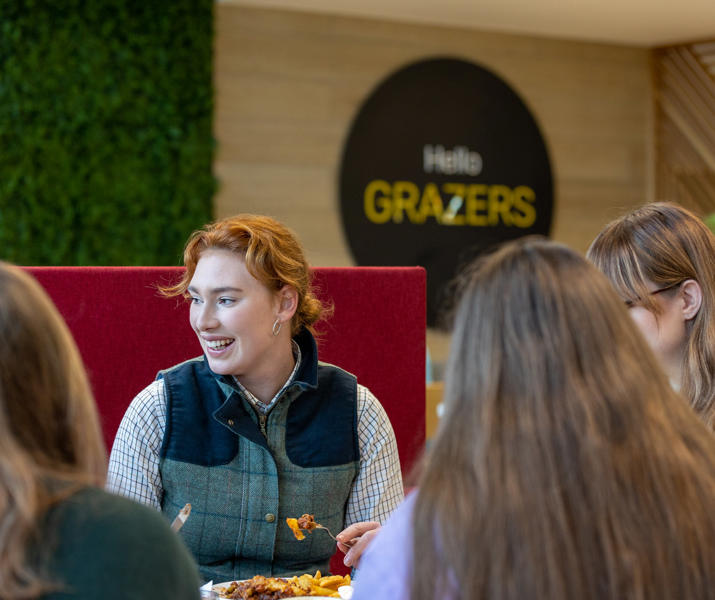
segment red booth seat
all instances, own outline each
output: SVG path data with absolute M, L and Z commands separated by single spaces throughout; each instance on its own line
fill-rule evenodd
M 133 397 L 154 379 L 156 372 L 201 353 L 200 346 L 188 323 L 188 304 L 181 299 L 166 299 L 158 294 L 156 285 L 177 281 L 183 270 L 177 267 L 27 267 L 50 295 L 72 331 L 87 368 L 101 418 L 105 441 L 110 449 L 122 416 Z M 319 353 L 322 360 L 338 365 L 355 374 L 360 382 L 372 390 L 384 406 L 395 430 L 403 471 L 409 471 L 424 446 L 425 429 L 425 271 L 418 267 L 347 267 L 343 268 L 315 268 L 314 273 L 318 296 L 334 304 L 334 315 L 327 321 L 319 324 Z

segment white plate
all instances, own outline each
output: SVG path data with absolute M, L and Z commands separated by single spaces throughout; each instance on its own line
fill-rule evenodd
M 223 589 L 227 587 L 235 581 L 237 582 L 246 581 L 248 580 L 233 580 L 219 583 L 213 585 L 213 590 L 218 593 L 220 598 L 226 598 L 222 593 Z M 302 596 L 299 598 L 307 598 L 315 600 L 321 599 L 322 600 L 335 600 L 335 597 L 323 596 Z M 352 586 L 340 586 L 347 588 Z

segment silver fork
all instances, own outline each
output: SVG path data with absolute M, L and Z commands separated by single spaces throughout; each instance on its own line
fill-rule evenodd
M 313 528 L 316 529 L 322 529 L 326 531 L 331 538 L 337 542 L 339 541 L 337 539 L 328 528 L 320 524 L 318 524 Z M 347 542 L 340 542 L 338 543 L 342 543 L 346 546 L 351 547 L 356 543 L 357 539 L 356 538 L 351 540 Z

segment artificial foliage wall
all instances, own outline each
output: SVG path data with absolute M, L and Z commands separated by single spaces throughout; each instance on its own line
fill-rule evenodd
M 189 232 L 211 219 L 211 204 L 216 185 L 211 171 L 214 147 L 212 135 L 213 92 L 212 69 L 213 0 L 70 0 L 54 1 L 5 0 L 0 9 L 0 258 L 22 264 L 49 265 L 176 265 Z

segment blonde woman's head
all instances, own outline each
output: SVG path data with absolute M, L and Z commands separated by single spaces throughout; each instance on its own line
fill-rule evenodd
M 623 216 L 609 224 L 596 237 L 586 255 L 609 279 L 622 299 L 633 308 L 632 315 L 667 370 L 698 413 L 711 428 L 715 427 L 715 236 L 696 214 L 676 205 L 667 203 L 651 203 Z

